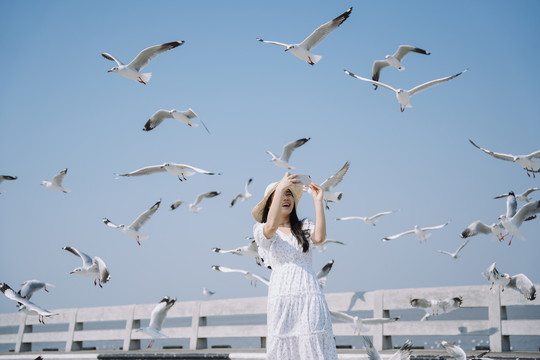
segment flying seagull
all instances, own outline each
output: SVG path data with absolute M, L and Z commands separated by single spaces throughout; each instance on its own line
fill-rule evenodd
M 123 76 L 129 79 L 137 81 L 145 85 L 150 79 L 153 73 L 139 73 L 151 61 L 160 54 L 167 51 L 182 45 L 185 41 L 175 41 L 163 44 L 151 46 L 143 50 L 127 65 L 122 64 L 120 61 L 113 56 L 107 53 L 102 53 L 102 56 L 108 60 L 116 62 L 118 66 L 112 68 L 107 72 L 112 72 Z
M 432 316 L 436 316 L 440 314 L 447 313 L 460 307 L 464 299 L 460 296 L 459 297 L 447 298 L 443 300 L 436 299 L 416 298 L 409 300 L 412 307 L 424 309 L 426 313 L 420 321 L 428 320 Z
M 520 273 L 510 277 L 510 281 L 507 285 L 507 287 L 517 291 L 524 295 L 526 299 L 532 301 L 536 299 L 536 289 L 534 285 L 530 279 L 524 274 Z
M 163 163 L 165 164 L 145 167 L 128 173 L 122 174 L 114 174 L 117 176 L 127 177 L 148 175 L 158 173 L 167 172 L 176 175 L 180 181 L 187 180 L 186 177 L 192 176 L 196 173 L 199 173 L 207 175 L 221 175 L 221 173 L 216 173 L 207 171 L 190 165 L 185 164 L 167 163 Z
M 496 262 L 493 262 L 482 274 L 490 283 L 491 281 L 491 286 L 489 290 L 493 290 L 492 289 L 495 284 L 496 283 L 502 287 L 502 291 L 504 291 L 504 287 L 508 285 L 510 281 L 510 277 L 509 274 L 505 273 L 504 274 L 500 274 L 496 267 Z
M 28 300 L 30 300 L 34 293 L 42 289 L 47 292 L 49 292 L 46 286 L 50 287 L 54 287 L 55 285 L 37 280 L 27 280 L 21 284 L 22 286 L 18 293 L 20 296 Z
M 157 210 L 159 208 L 161 200 L 158 200 L 152 207 L 145 211 L 137 217 L 133 223 L 128 226 L 123 224 L 117 225 L 113 224 L 109 219 L 103 218 L 102 220 L 107 226 L 119 229 L 125 234 L 131 237 L 136 239 L 138 244 L 141 245 L 139 240 L 144 240 L 148 239 L 149 235 L 144 235 L 139 233 L 140 228 L 146 223 Z
M 322 243 L 314 244 L 313 243 L 313 247 L 322 253 L 323 252 L 326 250 L 326 245 L 332 243 L 343 245 L 345 245 L 346 244 L 342 242 L 337 240 L 329 239 L 325 239 Z
M 403 59 L 408 53 L 413 52 L 426 55 L 430 55 L 430 53 L 425 50 L 413 46 L 407 45 L 400 45 L 397 51 L 392 55 L 386 55 L 384 60 L 378 60 L 373 63 L 372 72 L 372 81 L 379 81 L 380 71 L 387 66 L 391 66 L 401 71 L 405 69 L 401 63 Z M 377 85 L 374 83 L 374 90 L 377 90 Z
M 221 194 L 221 192 L 215 191 L 210 191 L 212 192 L 207 192 L 198 194 L 194 202 L 190 204 L 189 205 L 189 210 L 196 213 L 200 211 L 203 207 L 198 206 L 202 201 L 203 199 L 208 198 L 212 198 L 217 196 Z
M 63 181 L 68 169 L 66 168 L 65 168 L 53 177 L 52 181 L 47 181 L 45 180 L 41 182 L 41 185 L 44 185 L 46 188 L 57 191 L 61 191 L 64 193 L 69 193 L 70 191 L 63 188 L 62 185 Z
M 500 241 L 502 241 L 506 235 L 504 235 L 505 230 L 501 222 L 495 223 L 488 225 L 479 220 L 470 224 L 465 230 L 461 232 L 460 237 L 465 238 L 471 237 L 476 235 L 480 233 L 483 234 L 491 234 Z
M 389 359 L 392 360 L 409 360 L 412 352 L 412 348 L 413 344 L 410 340 L 406 340 L 406 341 L 397 352 L 392 355 Z M 381 356 L 374 346 L 370 338 L 366 336 L 363 336 L 363 340 L 365 344 L 366 350 L 367 355 L 369 360 L 381 360 Z
M 230 207 L 234 206 L 236 202 L 240 199 L 242 202 L 251 198 L 252 196 L 252 194 L 248 191 L 248 187 L 251 183 L 253 180 L 253 178 L 250 178 L 247 182 L 244 187 L 244 193 L 239 193 L 235 196 L 231 202 Z
M 328 275 L 330 272 L 334 263 L 333 259 L 328 262 L 328 263 L 324 265 L 320 271 L 316 274 L 321 289 L 325 287 Z
M 29 314 L 34 315 L 38 315 L 38 321 L 44 325 L 44 318 L 53 316 L 58 314 L 49 311 L 43 308 L 24 298 L 19 294 L 13 290 L 10 286 L 4 283 L 0 283 L 0 291 L 9 299 L 17 302 L 20 311 L 23 311 Z
M 416 224 L 414 228 L 415 229 L 410 230 L 394 235 L 383 238 L 382 241 L 384 242 L 395 239 L 402 236 L 409 234 L 415 234 L 419 242 L 425 241 L 425 240 L 431 236 L 431 233 L 427 233 L 427 231 L 437 230 L 443 228 L 449 224 L 449 222 L 446 223 L 441 225 L 431 227 L 419 228 Z
M 511 161 L 516 163 L 520 165 L 526 172 L 529 177 L 531 172 L 535 178 L 535 173 L 540 172 L 540 161 L 533 161 L 532 158 L 540 158 L 540 150 L 534 152 L 527 155 L 516 155 L 500 153 L 495 152 L 482 148 L 477 145 L 471 140 L 469 138 L 469 141 L 472 145 L 495 158 L 507 161 Z
M 257 38 L 258 41 L 271 44 L 277 45 L 285 48 L 285 51 L 288 51 L 298 58 L 305 61 L 312 66 L 316 64 L 322 57 L 322 56 L 312 54 L 311 50 L 317 46 L 321 42 L 332 32 L 340 26 L 349 16 L 352 10 L 352 7 L 334 19 L 320 26 L 310 35 L 299 44 L 288 44 L 272 41 L 266 41 L 260 38 Z
M 309 138 L 302 138 L 291 142 L 286 144 L 283 148 L 281 156 L 277 156 L 269 151 L 265 151 L 272 156 L 271 162 L 273 162 L 276 166 L 281 167 L 287 169 L 295 169 L 288 163 L 293 151 L 297 148 L 301 146 L 311 139 Z
M 342 192 L 331 192 L 332 189 L 341 183 L 345 175 L 348 171 L 351 163 L 347 161 L 338 172 L 337 172 L 322 182 L 320 185 L 323 191 L 323 197 L 325 204 L 326 209 L 329 209 L 328 202 L 336 202 L 341 200 L 343 195 Z M 311 194 L 312 189 L 304 186 L 304 190 Z
M 215 292 L 210 290 L 209 291 L 206 287 L 204 288 L 203 289 L 203 294 L 205 297 L 209 297 L 215 294 Z
M 529 202 L 532 198 L 528 196 L 530 194 L 535 191 L 540 190 L 540 188 L 536 187 L 534 188 L 530 188 L 520 194 L 514 194 L 515 198 L 520 201 L 527 202 Z M 508 194 L 502 194 L 495 197 L 495 199 L 497 199 L 510 196 L 509 192 Z
M 446 341 L 441 341 L 441 344 L 445 349 L 450 356 L 457 360 L 467 360 L 466 354 L 462 348 L 457 345 L 451 344 Z
M 258 246 L 255 240 L 250 237 L 245 237 L 251 242 L 247 245 L 241 246 L 231 250 L 225 250 L 216 247 L 211 249 L 213 252 L 225 254 L 225 253 L 229 253 L 242 256 L 246 256 L 255 258 L 256 262 L 259 266 L 261 265 L 260 260 L 260 256 L 258 252 Z
M 405 111 L 405 108 L 412 108 L 412 105 L 410 103 L 410 99 L 413 95 L 429 88 L 447 81 L 452 79 L 458 76 L 467 71 L 465 70 L 457 74 L 442 78 L 430 81 L 417 86 L 409 90 L 400 89 L 396 89 L 386 84 L 361 77 L 356 75 L 352 73 L 347 70 L 344 70 L 346 74 L 356 78 L 387 89 L 395 93 L 398 101 L 400 104 L 400 108 L 401 112 Z
M 509 217 L 508 214 L 499 216 L 499 218 L 502 224 L 507 231 L 513 235 L 508 244 L 511 245 L 511 241 L 514 235 L 522 240 L 526 240 L 520 233 L 518 229 L 524 221 L 535 218 L 540 211 L 540 201 L 537 201 L 524 204 L 513 216 Z
M 441 250 L 436 250 L 437 252 L 448 255 L 454 259 L 457 259 L 458 257 L 459 252 L 467 245 L 470 240 L 468 240 L 466 241 L 460 245 L 456 251 L 452 253 L 447 251 Z
M 156 338 L 164 338 L 169 337 L 161 332 L 163 323 L 169 310 L 176 302 L 176 298 L 171 299 L 166 295 L 154 308 L 151 313 L 149 326 L 140 328 L 136 330 L 144 333 L 151 336 L 152 339 L 147 347 L 147 348 L 151 348 Z
M 262 282 L 266 285 L 269 286 L 269 280 L 261 276 L 257 275 L 245 270 L 237 269 L 230 268 L 222 266 L 215 265 L 211 268 L 217 271 L 224 272 L 235 272 L 243 274 L 251 283 L 256 285 L 256 281 L 258 280 Z
M 82 266 L 76 268 L 71 271 L 70 274 L 76 274 L 93 279 L 94 279 L 94 286 L 98 283 L 101 288 L 103 283 L 107 283 L 110 279 L 110 275 L 106 265 L 102 259 L 98 256 L 94 256 L 94 258 L 91 258 L 86 254 L 80 251 L 73 247 L 68 246 L 61 249 L 68 251 L 76 256 L 80 257 L 83 263 Z
M 375 221 L 376 223 L 377 219 L 383 216 L 391 214 L 396 212 L 400 210 L 394 210 L 396 211 L 391 211 L 381 212 L 369 217 L 354 216 L 337 218 L 335 219 L 336 221 L 357 220 L 361 220 L 365 222 L 366 224 L 376 226 Z
M 336 318 L 342 320 L 346 322 L 350 322 L 355 334 L 359 334 L 363 329 L 364 325 L 372 325 L 383 324 L 397 321 L 400 317 L 386 318 L 367 318 L 361 319 L 357 316 L 353 316 L 343 312 L 335 311 L 330 311 L 330 314 Z
M 191 127 L 197 127 L 200 125 L 192 121 L 193 119 L 198 118 L 197 114 L 190 108 L 185 111 L 175 110 L 177 109 L 167 110 L 161 109 L 155 112 L 146 123 L 144 126 L 143 131 L 151 131 L 159 125 L 166 119 L 174 119 Z M 210 133 L 208 129 L 204 123 L 200 120 L 207 132 Z

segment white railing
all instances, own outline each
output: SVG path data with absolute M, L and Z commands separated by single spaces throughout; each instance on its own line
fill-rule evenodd
M 488 336 L 491 351 L 499 352 L 510 350 L 509 336 L 522 335 L 540 336 L 540 319 L 517 320 L 507 319 L 506 308 L 512 306 L 535 306 L 540 312 L 540 298 L 530 302 L 517 292 L 509 289 L 505 291 L 489 291 L 489 286 L 463 286 L 459 287 L 446 287 L 335 293 L 325 294 L 331 311 L 370 311 L 373 317 L 389 317 L 390 312 L 411 309 L 410 299 L 416 297 L 444 299 L 448 297 L 463 296 L 462 308 L 488 308 L 488 319 L 478 320 L 438 320 L 436 316 L 428 321 L 399 321 L 382 325 L 369 326 L 361 335 L 373 336 L 374 346 L 379 350 L 392 348 L 391 336 L 456 336 L 470 334 Z M 106 307 L 59 309 L 52 311 L 60 315 L 46 319 L 47 325 L 38 324 L 38 317 L 21 313 L 0 314 L 0 327 L 19 327 L 16 333 L 0 335 L 0 344 L 14 344 L 14 352 L 31 351 L 33 343 L 65 343 L 65 352 L 81 350 L 85 341 L 122 341 L 124 351 L 140 349 L 140 340 L 148 337 L 137 330 L 142 320 L 148 319 L 155 304 Z M 261 347 L 265 347 L 267 330 L 265 324 L 255 325 L 207 325 L 207 318 L 225 316 L 266 315 L 266 297 L 177 302 L 168 313 L 167 319 L 176 318 L 191 318 L 191 326 L 167 327 L 162 330 L 171 339 L 189 339 L 189 349 L 207 349 L 207 339 L 220 338 L 261 338 Z M 85 329 L 85 323 L 107 322 L 108 321 L 125 321 L 125 327 L 120 329 L 102 330 Z M 334 336 L 353 336 L 353 331 L 349 324 L 333 322 Z M 67 331 L 32 332 L 36 327 L 46 326 L 50 324 L 67 324 Z

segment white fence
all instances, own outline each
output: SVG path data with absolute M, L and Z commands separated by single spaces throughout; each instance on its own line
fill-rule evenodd
M 509 289 L 505 291 L 490 291 L 487 286 L 472 286 L 385 290 L 361 292 L 328 293 L 326 297 L 331 311 L 369 311 L 373 317 L 390 317 L 390 312 L 411 309 L 410 298 L 434 298 L 441 299 L 458 296 L 463 296 L 462 308 L 487 308 L 488 318 L 480 320 L 439 320 L 436 316 L 427 321 L 402 321 L 372 326 L 363 331 L 362 335 L 372 336 L 375 347 L 380 350 L 392 347 L 392 336 L 458 336 L 462 335 L 489 336 L 490 351 L 500 352 L 510 350 L 509 336 L 540 336 L 540 319 L 507 320 L 507 308 L 513 306 L 533 306 L 540 312 L 540 298 L 530 302 L 517 292 Z M 17 332 L 0 335 L 0 344 L 14 344 L 14 352 L 31 351 L 33 343 L 65 343 L 65 352 L 81 350 L 85 341 L 123 341 L 123 351 L 140 349 L 140 339 L 148 339 L 147 335 L 137 331 L 142 320 L 148 319 L 155 304 L 106 307 L 58 309 L 53 312 L 60 314 L 46 320 L 46 325 L 39 324 L 37 317 L 21 313 L 0 314 L 0 327 L 17 327 Z M 165 327 L 162 331 L 172 339 L 189 339 L 189 349 L 207 349 L 208 339 L 219 338 L 260 338 L 261 347 L 265 347 L 267 330 L 265 324 L 253 325 L 207 325 L 207 319 L 212 317 L 258 315 L 266 315 L 266 297 L 178 302 L 169 311 L 165 324 L 172 318 L 191 318 L 191 326 Z M 120 329 L 102 330 L 85 329 L 85 323 L 107 322 L 125 320 L 125 327 Z M 335 321 L 333 325 L 334 336 L 353 336 L 353 331 L 349 324 Z M 32 331 L 37 327 L 46 326 L 50 324 L 67 324 L 67 331 Z

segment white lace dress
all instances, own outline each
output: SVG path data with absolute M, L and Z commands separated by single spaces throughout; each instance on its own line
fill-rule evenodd
M 264 223 L 256 223 L 254 227 L 254 236 L 259 248 L 259 254 L 272 269 L 268 293 L 267 324 L 268 333 L 267 340 L 267 360 L 333 359 L 337 360 L 337 352 L 332 330 L 332 324 L 327 304 L 312 267 L 312 255 L 311 251 L 313 244 L 310 238 L 310 248 L 309 252 L 303 252 L 301 246 L 293 235 L 288 235 L 278 230 L 271 239 L 266 239 L 263 233 Z M 303 225 L 303 229 L 309 229 L 311 234 L 314 227 L 313 223 L 305 221 Z

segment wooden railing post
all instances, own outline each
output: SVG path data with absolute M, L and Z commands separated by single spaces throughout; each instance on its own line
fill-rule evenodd
M 68 352 L 76 350 L 82 350 L 82 341 L 73 342 L 75 331 L 83 329 L 83 323 L 77 322 L 77 317 L 78 309 L 76 308 L 71 311 L 68 331 L 66 340 L 66 344 L 65 351 Z
M 192 331 L 190 341 L 190 349 L 203 349 L 207 348 L 207 338 L 199 338 L 198 335 L 199 326 L 206 326 L 206 317 L 201 317 L 200 312 L 201 302 L 199 301 L 194 304 L 192 320 Z
M 27 351 L 31 351 L 31 343 L 23 343 L 24 332 L 25 333 L 31 333 L 32 331 L 32 325 L 26 325 L 27 315 L 25 312 L 21 317 L 21 322 L 20 322 L 18 331 L 17 340 L 14 351 L 17 353 L 18 352 Z
M 123 345 L 123 350 L 126 351 L 132 350 L 136 350 L 140 349 L 140 340 L 131 340 L 132 329 L 140 327 L 140 320 L 135 320 L 134 317 L 136 305 L 133 305 L 131 310 L 126 321 L 126 327 Z
M 490 350 L 494 352 L 510 351 L 510 344 L 509 337 L 502 334 L 502 320 L 507 320 L 506 307 L 501 306 L 501 293 L 500 286 L 497 286 L 496 291 L 496 295 L 489 294 L 488 311 L 489 329 L 493 328 L 497 330 L 489 336 L 490 346 Z
M 373 344 L 376 349 L 380 351 L 383 350 L 392 348 L 391 336 L 384 336 L 384 324 L 380 324 L 372 327 L 374 329 Z M 374 302 L 373 317 L 376 318 L 389 317 L 389 311 L 384 309 L 384 290 L 377 290 L 374 294 Z

